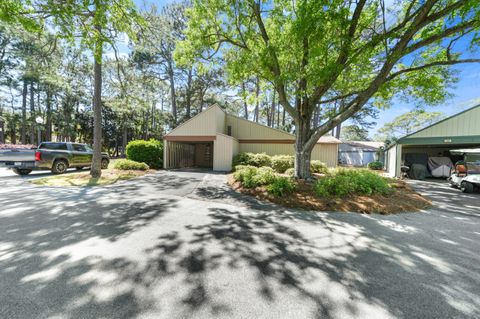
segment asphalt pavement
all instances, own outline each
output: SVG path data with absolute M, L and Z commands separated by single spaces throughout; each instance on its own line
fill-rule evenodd
M 311 212 L 281 208 L 232 192 L 226 184 L 226 176 L 202 171 L 165 171 L 104 187 L 69 188 L 43 187 L 30 184 L 28 180 L 35 177 L 20 178 L 0 171 L 0 318 L 400 318 L 480 318 L 480 220 L 477 202 L 480 194 L 449 204 L 448 198 L 457 194 L 441 185 L 413 184 L 417 188 L 434 196 L 436 207 L 420 213 L 408 213 L 391 216 Z

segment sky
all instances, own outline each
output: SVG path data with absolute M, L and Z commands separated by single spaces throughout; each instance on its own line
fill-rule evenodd
M 445 103 L 435 106 L 425 106 L 425 111 L 437 111 L 442 112 L 447 116 L 453 115 L 473 106 L 480 104 L 480 63 L 474 63 L 470 64 L 455 65 L 455 69 L 459 71 L 459 82 L 450 91 L 452 98 L 448 99 Z M 395 100 L 391 108 L 384 110 L 380 110 L 379 117 L 375 120 L 377 124 L 374 127 L 370 132 L 370 137 L 373 137 L 378 129 L 388 122 L 392 121 L 395 117 L 414 109 L 414 105 L 405 103 L 401 101 Z M 134 0 L 140 9 L 146 5 L 155 4 L 160 8 L 164 5 L 170 3 L 175 2 L 175 0 Z M 394 3 L 394 0 L 386 0 L 387 7 L 390 2 Z

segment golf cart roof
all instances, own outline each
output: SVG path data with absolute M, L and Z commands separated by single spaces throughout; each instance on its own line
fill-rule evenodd
M 480 148 L 476 148 L 472 149 L 462 149 L 450 150 L 451 155 L 452 154 L 461 155 L 465 154 L 476 155 L 480 155 Z

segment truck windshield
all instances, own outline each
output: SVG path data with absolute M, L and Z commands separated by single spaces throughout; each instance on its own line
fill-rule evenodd
M 471 154 L 465 156 L 465 161 L 467 165 L 468 173 L 471 174 L 480 174 L 480 154 Z

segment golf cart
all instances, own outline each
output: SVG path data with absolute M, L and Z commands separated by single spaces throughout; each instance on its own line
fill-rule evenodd
M 463 160 L 457 162 L 455 165 L 454 171 L 448 179 L 451 186 L 456 188 L 460 188 L 462 192 L 471 193 L 476 190 L 480 188 L 480 148 L 475 149 L 464 149 L 452 150 L 449 152 L 453 155 L 459 155 L 463 156 Z

